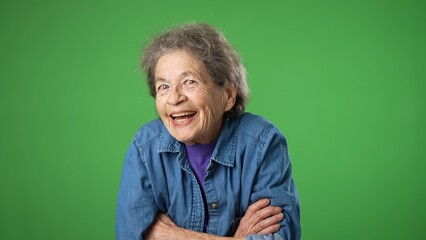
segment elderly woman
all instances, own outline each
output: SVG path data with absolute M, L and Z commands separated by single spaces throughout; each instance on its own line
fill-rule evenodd
M 149 90 L 155 100 L 159 118 L 141 127 L 132 141 L 125 158 L 117 205 L 116 239 L 221 239 L 225 237 L 252 239 L 299 239 L 301 234 L 300 226 L 299 199 L 292 175 L 285 138 L 273 124 L 261 117 L 244 112 L 248 99 L 248 91 L 245 70 L 237 53 L 218 30 L 206 24 L 189 24 L 166 31 L 153 39 L 145 48 L 142 57 L 142 66 L 147 75 Z

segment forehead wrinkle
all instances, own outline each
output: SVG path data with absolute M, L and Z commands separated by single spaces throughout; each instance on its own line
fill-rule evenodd
M 180 75 L 179 73 L 178 79 L 183 79 L 183 78 L 195 75 L 200 75 L 196 73 L 195 73 L 192 71 L 186 71 L 182 72 Z
M 175 81 L 181 80 L 189 76 L 194 77 L 198 80 L 201 80 L 202 82 L 206 82 L 206 76 L 208 79 L 209 75 L 207 69 L 205 69 L 205 67 L 202 62 L 195 58 L 191 55 L 187 53 L 188 54 L 190 59 L 186 59 L 182 62 L 184 62 L 186 66 L 182 66 L 183 68 L 181 73 L 177 73 L 173 74 L 173 73 L 167 71 L 167 65 L 172 63 L 175 59 L 166 59 L 166 68 L 162 67 L 165 72 L 159 71 L 158 64 L 156 70 L 155 74 L 156 76 L 155 78 L 155 82 L 160 81 L 168 82 L 169 83 Z M 173 75 L 165 76 L 157 76 L 159 75 L 163 75 L 158 73 L 164 73 L 169 74 L 171 73 Z M 176 64 L 180 65 L 182 64 L 178 63 Z

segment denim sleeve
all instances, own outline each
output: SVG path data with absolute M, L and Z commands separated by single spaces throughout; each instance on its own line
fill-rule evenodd
M 284 219 L 280 222 L 281 228 L 277 233 L 268 235 L 249 236 L 245 239 L 274 239 L 299 240 L 301 236 L 299 198 L 295 184 L 293 180 L 290 160 L 288 155 L 287 144 L 284 137 L 276 128 L 272 128 L 265 136 L 265 140 L 258 157 L 258 171 L 256 177 L 254 186 L 252 190 L 251 201 L 254 202 L 262 198 L 270 198 L 270 205 L 283 207 Z
M 116 239 L 140 239 L 153 221 L 157 212 L 157 207 L 153 196 L 151 183 L 148 177 L 147 171 L 141 153 L 133 141 L 128 150 L 124 162 L 119 190 L 116 213 Z

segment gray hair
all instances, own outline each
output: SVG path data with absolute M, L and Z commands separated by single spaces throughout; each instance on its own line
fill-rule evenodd
M 237 52 L 229 43 L 221 32 L 212 26 L 206 24 L 194 23 L 173 28 L 166 31 L 153 38 L 145 47 L 142 54 L 141 59 L 142 68 L 147 75 L 147 83 L 151 96 L 156 97 L 155 80 L 155 69 L 159 58 L 165 54 L 177 49 L 182 49 L 187 51 L 192 54 L 204 64 L 216 85 L 223 87 L 234 83 L 237 88 L 237 92 L 236 101 L 232 109 L 231 109 L 224 114 L 229 117 L 237 117 L 243 113 L 249 98 L 249 91 L 246 78 L 246 71 Z

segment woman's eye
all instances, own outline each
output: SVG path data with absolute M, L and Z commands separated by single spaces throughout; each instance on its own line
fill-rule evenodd
M 186 80 L 185 83 L 187 85 L 194 84 L 195 82 L 195 80 L 189 79 L 190 80 Z
M 168 89 L 168 85 L 163 84 L 159 86 L 158 86 L 157 90 L 160 91 Z

